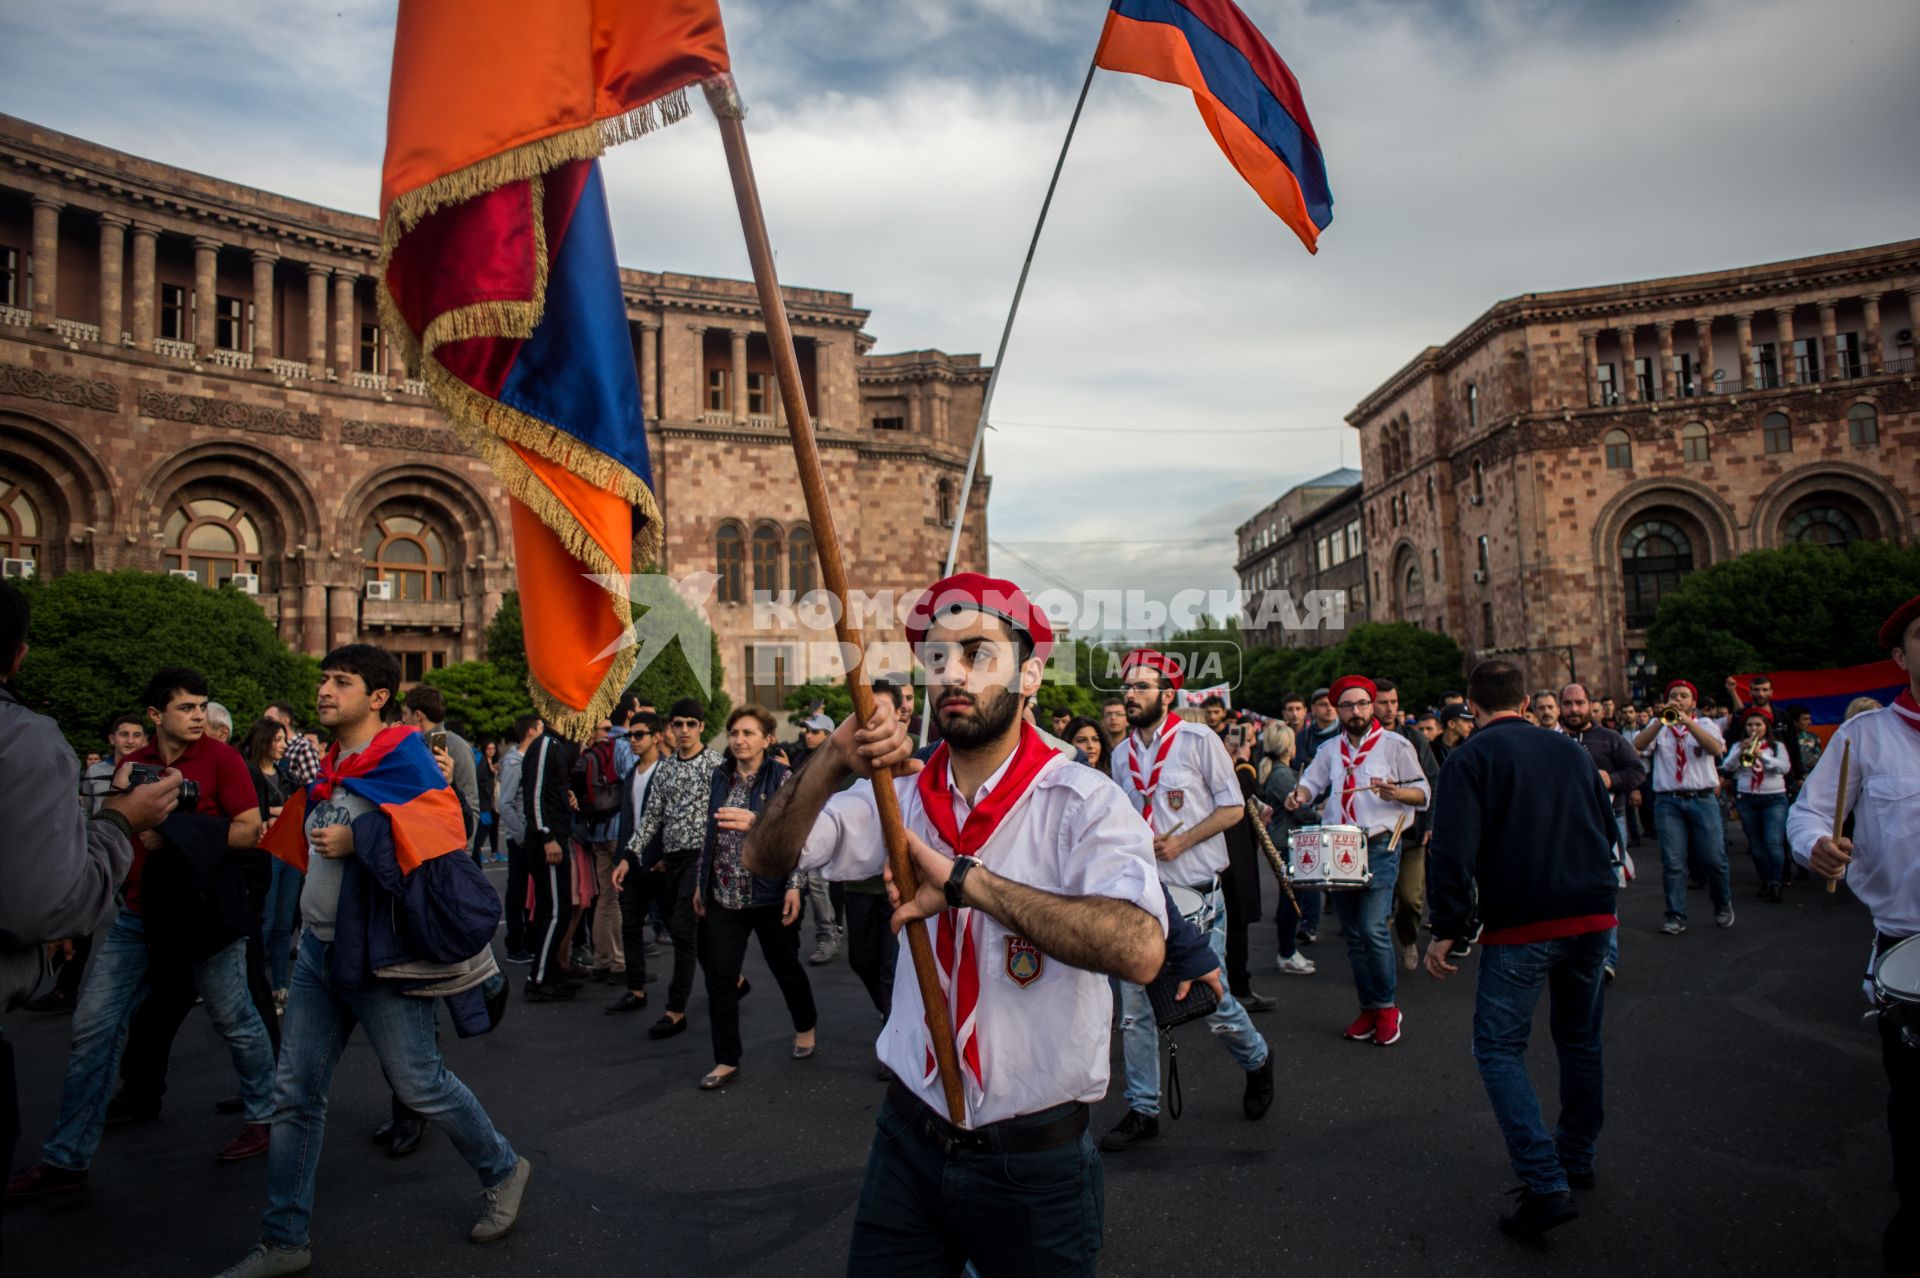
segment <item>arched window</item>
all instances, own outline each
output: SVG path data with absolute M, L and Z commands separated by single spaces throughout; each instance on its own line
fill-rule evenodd
M 1856 403 L 1849 409 L 1847 417 L 1850 443 L 1855 447 L 1869 447 L 1877 445 L 1879 437 L 1876 411 L 1872 405 L 1865 403 Z
M 755 528 L 752 536 L 751 555 L 753 589 L 757 594 L 776 595 L 779 590 L 781 547 L 781 533 L 771 525 L 763 524 Z
M 444 537 L 426 521 L 412 513 L 377 513 L 363 532 L 364 580 L 393 582 L 395 600 L 442 600 L 447 598 L 448 556 Z
M 1610 469 L 1632 469 L 1632 448 L 1630 438 L 1624 430 L 1614 429 L 1607 432 L 1603 440 L 1606 467 Z
M 1764 450 L 1767 454 L 1787 453 L 1792 451 L 1791 423 L 1786 414 L 1781 412 L 1773 412 L 1766 415 L 1762 423 Z
M 39 565 L 43 545 L 41 519 L 37 506 L 19 483 L 0 475 L 0 558 L 23 559 Z
M 1421 609 L 1424 604 L 1424 583 L 1421 569 L 1416 558 L 1409 557 L 1402 574 L 1400 582 L 1401 594 L 1401 612 L 1404 619 Z
M 169 569 L 194 571 L 199 584 L 216 587 L 237 573 L 261 574 L 263 558 L 258 527 L 253 518 L 229 501 L 208 497 L 180 501 L 170 512 L 163 527 L 164 562 Z
M 1629 628 L 1643 628 L 1653 620 L 1660 600 L 1678 586 L 1680 578 L 1695 567 L 1690 537 L 1672 522 L 1654 518 L 1633 525 L 1622 538 L 1621 552 L 1626 621 Z
M 1788 518 L 1782 529 L 1783 540 L 1789 544 L 1802 543 L 1818 545 L 1842 546 L 1862 538 L 1863 532 L 1857 520 L 1845 510 L 1836 506 L 1823 504 L 1805 507 Z
M 790 533 L 788 539 L 788 569 L 789 585 L 796 598 L 804 597 L 818 587 L 818 564 L 815 544 L 809 526 L 799 524 Z
M 1710 458 L 1710 444 L 1707 429 L 1703 423 L 1693 422 L 1685 425 L 1680 432 L 1683 459 L 1688 462 L 1708 462 Z
M 1471 430 L 1478 429 L 1480 422 L 1478 404 L 1477 386 L 1471 382 L 1467 384 L 1466 400 L 1469 428 Z
M 716 591 L 720 603 L 740 603 L 744 601 L 744 541 L 741 530 L 737 524 L 729 522 L 721 525 L 715 534 L 716 572 L 717 576 Z

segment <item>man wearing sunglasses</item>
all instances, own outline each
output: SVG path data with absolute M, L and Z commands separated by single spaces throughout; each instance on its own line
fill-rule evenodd
M 673 753 L 663 757 L 654 771 L 644 812 L 630 846 L 642 869 L 662 876 L 651 885 L 656 900 L 671 904 L 668 913 L 674 956 L 665 1012 L 648 1031 L 651 1038 L 666 1039 L 687 1029 L 686 1009 L 696 969 L 697 924 L 693 910 L 694 867 L 704 843 L 713 771 L 723 763 L 720 755 L 704 746 L 706 708 L 695 698 L 682 698 L 671 706 L 666 727 Z
M 1397 1003 L 1397 974 L 1389 925 L 1402 850 L 1394 836 L 1412 826 L 1415 814 L 1428 806 L 1431 790 L 1414 748 L 1402 735 L 1384 729 L 1375 717 L 1376 685 L 1364 676 L 1349 675 L 1336 680 L 1328 691 L 1343 731 L 1319 749 L 1284 804 L 1291 812 L 1325 794 L 1322 815 L 1325 824 L 1356 826 L 1367 832 L 1370 881 L 1364 889 L 1331 893 L 1344 933 L 1361 1008 L 1358 1018 L 1343 1032 L 1348 1039 L 1388 1046 L 1400 1039 L 1402 1019 Z

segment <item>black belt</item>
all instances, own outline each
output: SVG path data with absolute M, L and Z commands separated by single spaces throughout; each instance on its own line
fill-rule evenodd
M 958 1152 L 1011 1154 L 1041 1151 L 1074 1142 L 1089 1129 L 1090 1106 L 1075 1102 L 1007 1119 L 975 1129 L 958 1128 L 936 1113 L 896 1080 L 889 1083 L 887 1101 L 914 1131 L 949 1157 Z
M 1674 789 L 1676 790 L 1655 791 L 1656 800 L 1661 797 L 1669 797 L 1685 799 L 1693 799 L 1713 797 L 1719 792 L 1715 789 L 1696 789 L 1688 790 Z

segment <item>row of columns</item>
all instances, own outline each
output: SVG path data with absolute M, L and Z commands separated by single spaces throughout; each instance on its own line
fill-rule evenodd
M 1798 385 L 1801 379 L 1793 349 L 1796 339 L 1795 304 L 1772 308 L 1776 329 L 1776 370 L 1780 386 Z M 1659 355 L 1652 368 L 1654 399 L 1678 398 L 1674 384 L 1675 320 L 1655 321 Z M 1860 295 L 1865 372 L 1873 375 L 1884 371 L 1879 294 Z M 1615 389 L 1625 402 L 1641 402 L 1642 394 L 1635 368 L 1637 357 L 1637 325 L 1623 325 L 1614 329 L 1621 354 L 1620 384 Z M 1712 332 L 1717 315 L 1692 319 L 1696 349 L 1696 386 L 1710 387 L 1717 367 Z M 1821 369 L 1830 370 L 1839 367 L 1837 312 L 1841 299 L 1818 301 Z M 1753 310 L 1734 314 L 1737 346 L 1748 366 L 1743 371 L 1746 378 L 1757 379 L 1753 333 Z M 1582 330 L 1590 403 L 1600 403 L 1598 340 L 1601 329 Z M 1910 315 L 1920 322 L 1920 284 L 1905 290 Z
M 754 330 L 733 328 L 725 330 L 729 337 L 729 402 L 725 410 L 736 424 L 744 424 L 749 420 L 748 341 Z M 642 335 L 641 368 L 643 402 L 647 407 L 650 420 L 656 418 L 660 409 L 658 364 L 653 352 L 658 326 L 641 320 Z M 814 342 L 815 398 L 812 415 L 817 419 L 826 416 L 826 389 L 829 383 L 828 348 L 824 343 Z M 766 413 L 777 425 L 784 426 L 787 420 L 784 402 L 775 376 L 770 371 L 765 388 Z M 702 413 L 706 410 L 705 355 L 705 326 L 692 324 L 691 329 L 699 356 L 700 382 L 698 393 Z
M 152 349 L 157 311 L 157 249 L 160 227 L 108 212 L 99 213 L 99 324 L 102 340 L 116 344 L 122 331 L 130 332 L 136 348 Z M 329 367 L 345 372 L 355 366 L 354 293 L 360 274 L 311 261 L 306 266 L 308 286 L 308 348 L 306 356 L 310 377 L 323 378 Z M 57 318 L 60 200 L 37 195 L 31 200 L 34 265 L 31 312 L 34 325 L 51 326 Z M 199 356 L 213 351 L 216 337 L 218 257 L 223 245 L 218 239 L 195 236 L 195 303 L 192 342 Z M 275 358 L 275 272 L 280 256 L 269 250 L 252 251 L 253 361 L 262 368 Z M 130 316 L 125 311 L 124 267 L 129 230 L 131 234 L 132 295 Z M 331 353 L 327 343 L 328 280 L 333 284 L 333 319 Z

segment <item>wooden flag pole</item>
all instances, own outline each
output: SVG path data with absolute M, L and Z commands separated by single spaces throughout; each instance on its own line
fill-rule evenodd
M 1846 812 L 1846 799 L 1849 776 L 1851 739 L 1843 742 L 1843 752 L 1840 765 L 1834 813 L 1832 837 L 1837 842 L 1843 835 Z M 1826 881 L 1826 892 L 1831 893 L 1837 892 L 1838 878 L 1831 878 Z
M 857 722 L 865 724 L 874 712 L 874 699 L 865 672 L 863 639 L 848 605 L 848 582 L 789 324 L 744 133 L 744 110 L 731 75 L 710 78 L 703 86 L 719 125 L 793 446 L 801 486 L 825 585 L 840 602 L 835 633 L 850 662 L 846 678 Z M 919 987 L 950 1118 L 956 1124 L 965 1124 L 966 1108 L 952 1028 L 924 921 L 914 920 L 904 928 Z M 906 834 L 891 775 L 876 776 L 873 791 L 886 845 L 888 867 L 902 897 L 911 897 L 919 883 L 907 846 Z

